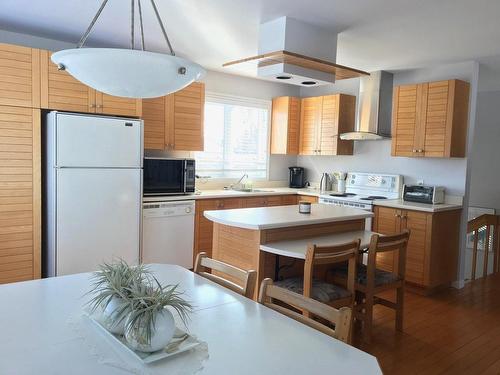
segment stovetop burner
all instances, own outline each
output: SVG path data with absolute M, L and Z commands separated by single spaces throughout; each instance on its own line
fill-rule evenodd
M 359 199 L 364 200 L 370 201 L 382 199 L 386 199 L 388 198 L 384 196 L 380 196 L 372 195 L 374 196 L 370 196 L 361 198 Z
M 328 195 L 331 195 L 329 196 L 338 197 L 351 197 L 357 195 L 353 193 L 332 193 Z

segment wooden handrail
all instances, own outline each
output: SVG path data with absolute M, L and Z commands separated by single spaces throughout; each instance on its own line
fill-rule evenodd
M 472 265 L 471 279 L 475 281 L 476 275 L 477 256 L 479 235 L 480 230 L 484 228 L 486 232 L 485 240 L 484 242 L 483 273 L 482 277 L 486 277 L 488 269 L 489 247 L 490 243 L 492 243 L 493 257 L 494 255 L 493 264 L 493 273 L 499 272 L 500 262 L 499 263 L 500 251 L 500 216 L 489 214 L 484 214 L 469 221 L 467 227 L 467 233 L 473 233 L 473 242 Z

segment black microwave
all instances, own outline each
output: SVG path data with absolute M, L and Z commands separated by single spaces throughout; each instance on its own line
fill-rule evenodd
M 143 186 L 144 196 L 178 195 L 191 194 L 195 193 L 195 160 L 191 159 L 156 158 L 152 157 L 144 158 L 143 169 Z

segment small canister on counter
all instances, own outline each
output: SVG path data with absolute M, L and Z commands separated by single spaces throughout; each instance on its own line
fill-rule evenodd
M 300 201 L 299 204 L 299 213 L 306 214 L 310 214 L 311 212 L 311 203 L 306 201 Z

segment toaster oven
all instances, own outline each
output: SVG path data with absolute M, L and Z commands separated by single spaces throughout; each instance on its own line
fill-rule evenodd
M 433 204 L 439 204 L 444 203 L 445 195 L 445 191 L 444 187 L 436 186 L 412 185 L 405 185 L 403 188 L 403 200 L 406 201 L 422 203 Z

